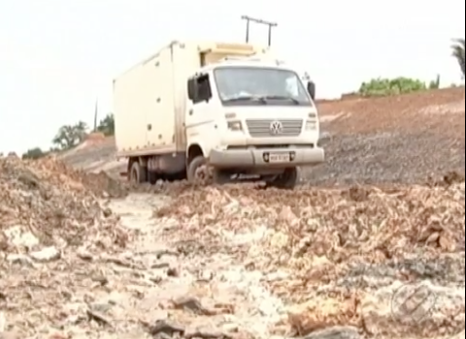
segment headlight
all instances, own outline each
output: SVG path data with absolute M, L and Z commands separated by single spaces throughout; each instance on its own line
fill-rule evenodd
M 313 131 L 317 130 L 318 126 L 318 125 L 317 121 L 308 121 L 307 120 L 305 129 L 308 131 Z
M 227 124 L 229 130 L 234 131 L 242 131 L 242 125 L 240 121 L 228 121 Z

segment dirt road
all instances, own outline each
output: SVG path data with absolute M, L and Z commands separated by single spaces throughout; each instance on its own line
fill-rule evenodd
M 18 248 L 35 249 L 1 256 L 0 317 L 3 321 L 4 338 L 52 339 L 65 338 L 81 339 L 206 338 L 249 338 L 260 339 L 300 337 L 310 339 L 407 338 L 437 338 L 458 333 L 464 328 L 464 235 L 456 233 L 461 230 L 461 212 L 464 218 L 464 184 L 450 188 L 424 189 L 388 193 L 372 192 L 304 191 L 286 195 L 252 189 L 245 191 L 236 187 L 188 190 L 174 197 L 150 194 L 131 194 L 125 198 L 100 201 L 107 220 L 116 221 L 117 238 L 98 235 L 86 239 L 77 247 L 56 240 L 48 246 L 33 234 L 14 226 L 3 230 L 8 242 Z M 428 301 L 414 313 L 399 306 L 410 293 Z M 358 220 L 359 229 L 340 229 L 337 223 L 344 216 L 350 220 Z M 438 217 L 443 210 L 445 219 L 425 220 L 421 211 L 424 207 Z M 413 203 L 415 215 L 403 214 L 404 201 Z M 360 214 L 350 208 L 372 208 L 372 213 Z M 404 224 L 410 219 L 410 229 L 396 228 L 396 223 Z M 125 245 L 114 246 L 111 239 L 122 239 Z M 455 233 L 435 232 L 439 225 Z M 397 213 L 383 222 L 384 213 Z M 369 229 L 374 222 L 382 223 L 375 229 Z M 270 198 L 264 206 L 264 194 Z M 338 196 L 340 208 L 333 202 Z
M 108 207 L 121 217 L 121 224 L 131 240 L 125 251 L 108 253 L 104 251 L 94 252 L 82 248 L 76 252 L 63 250 L 60 256 L 39 260 L 29 256 L 11 255 L 4 258 L 9 266 L 8 275 L 2 277 L 1 295 L 4 299 L 0 311 L 5 321 L 4 327 L 12 330 L 20 338 L 104 338 L 133 339 L 152 338 L 158 333 L 171 336 L 172 331 L 184 333 L 185 337 L 222 338 L 215 333 L 250 332 L 254 338 L 272 338 L 268 327 L 278 321 L 283 305 L 279 299 L 271 295 L 260 283 L 261 273 L 247 270 L 227 254 L 200 256 L 194 255 L 196 243 L 178 243 L 164 235 L 164 231 L 179 225 L 169 220 L 152 219 L 153 212 L 168 200 L 152 195 L 138 194 L 107 202 Z M 44 271 L 50 277 L 45 281 L 40 279 Z M 172 318 L 176 313 L 176 320 L 167 319 L 170 311 Z M 31 241 L 33 235 L 22 237 Z

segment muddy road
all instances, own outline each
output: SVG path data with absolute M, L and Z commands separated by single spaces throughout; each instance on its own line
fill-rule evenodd
M 11 254 L 3 258 L 8 266 L 8 276 L 2 274 L 0 296 L 0 311 L 1 319 L 0 338 L 74 338 L 85 339 L 98 338 L 133 339 L 178 337 L 177 333 L 184 338 L 228 338 L 232 333 L 247 334 L 254 338 L 272 338 L 271 326 L 279 320 L 284 307 L 280 299 L 273 296 L 261 282 L 263 275 L 260 271 L 249 270 L 227 253 L 199 256 L 196 242 L 180 241 L 165 234 L 180 224 L 175 220 L 153 218 L 154 213 L 161 207 L 170 203 L 170 198 L 151 194 L 132 194 L 124 198 L 101 202 L 119 221 L 129 241 L 124 251 L 103 251 L 97 248 L 91 249 L 84 246 L 75 251 L 54 246 L 27 255 Z M 19 236 L 12 230 L 6 233 L 17 246 L 27 246 L 36 242 L 34 235 L 26 232 Z M 231 241 L 249 242 L 255 235 L 251 234 Z
M 248 194 L 235 187 L 222 189 L 207 188 L 184 192 L 176 197 L 160 194 L 131 194 L 123 198 L 100 200 L 106 219 L 116 221 L 117 237 L 94 236 L 75 247 L 56 241 L 33 251 L 6 254 L 1 257 L 0 302 L 0 338 L 142 339 L 147 338 L 243 338 L 266 339 L 300 338 L 315 339 L 401 338 L 428 338 L 450 337 L 464 330 L 464 245 L 438 231 L 422 247 L 404 248 L 400 244 L 420 241 L 416 235 L 391 233 L 394 239 L 382 239 L 383 235 L 358 234 L 360 250 L 355 251 L 347 238 L 346 253 L 341 257 L 342 244 L 332 244 L 338 226 L 331 226 L 331 212 L 338 221 L 342 215 L 352 219 L 351 212 L 334 211 L 332 200 L 346 193 L 346 205 L 363 207 L 370 200 L 386 212 L 405 203 L 397 200 L 435 202 L 453 224 L 464 212 L 464 184 L 450 188 L 397 193 L 405 197 L 386 196 L 381 192 L 293 192 L 300 200 L 264 191 L 252 191 Z M 8 243 L 30 249 L 43 241 L 31 233 L 13 228 L 4 231 Z M 392 301 L 400 289 L 404 292 L 397 299 L 413 293 L 418 298 L 427 298 L 428 302 L 413 314 Z M 317 229 L 316 219 L 307 215 L 311 208 L 321 208 L 321 230 Z M 376 220 L 381 210 L 374 209 L 373 218 L 359 219 L 362 229 Z M 108 243 L 116 239 L 126 242 L 124 248 Z M 305 204 L 311 198 L 320 202 L 320 207 Z M 419 221 L 411 215 L 412 228 Z M 408 217 L 402 214 L 396 217 L 398 222 Z M 440 246 L 451 246 L 448 254 Z M 270 196 L 265 206 L 264 195 Z M 198 201 L 194 206 L 186 201 Z M 385 242 L 385 254 L 380 250 Z

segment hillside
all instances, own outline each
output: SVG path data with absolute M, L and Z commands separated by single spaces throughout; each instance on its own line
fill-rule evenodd
M 90 138 L 76 148 L 66 152 L 59 156 L 63 161 L 74 168 L 96 173 L 104 171 L 113 176 L 119 176 L 119 173 L 124 170 L 126 165 L 125 161 L 118 161 L 115 156 L 116 150 L 114 137 L 103 137 L 96 136 Z

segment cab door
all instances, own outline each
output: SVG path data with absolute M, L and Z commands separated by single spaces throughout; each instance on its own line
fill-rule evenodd
M 216 124 L 216 114 L 215 104 L 213 98 L 213 91 L 211 79 L 211 73 L 201 73 L 188 80 L 188 91 L 189 103 L 186 118 L 186 132 L 188 139 L 199 139 L 199 143 L 204 143 L 204 140 L 210 139 L 215 136 L 217 127 Z

